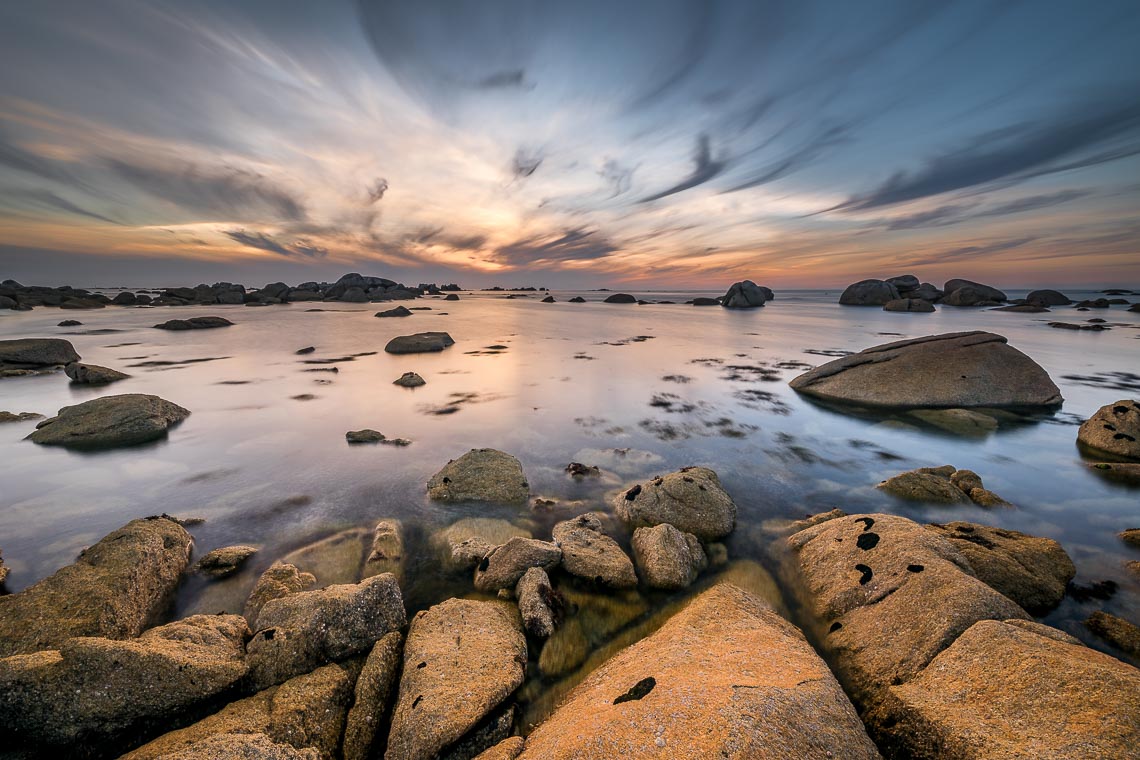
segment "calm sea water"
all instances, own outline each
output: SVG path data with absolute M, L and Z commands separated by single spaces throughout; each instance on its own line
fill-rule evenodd
M 557 304 L 493 294 L 464 295 L 459 303 L 427 298 L 406 305 L 432 307 L 403 319 L 374 319 L 382 304 L 305 304 L 267 308 L 217 307 L 0 312 L 0 338 L 60 336 L 72 341 L 85 360 L 132 373 L 127 381 L 95 389 L 71 386 L 63 375 L 0 380 L 0 409 L 44 413 L 104 394 L 153 393 L 193 410 L 163 443 L 99 453 L 76 453 L 23 441 L 36 423 L 0 425 L 0 543 L 14 592 L 70 563 L 80 549 L 133 518 L 162 513 L 207 520 L 193 529 L 198 553 L 239 542 L 264 547 L 244 576 L 247 583 L 280 554 L 340 529 L 398 516 L 420 536 L 467 515 L 536 519 L 540 538 L 553 521 L 601 507 L 623 486 L 692 463 L 714 468 L 740 507 L 740 526 L 727 545 L 733 557 L 762 555 L 757 526 L 765 520 L 831 510 L 896 512 L 924 521 L 972 520 L 1051 537 L 1061 542 L 1079 567 L 1078 582 L 1114 579 L 1121 589 L 1109 602 L 1066 602 L 1047 619 L 1094 644 L 1077 622 L 1098 606 L 1133 620 L 1140 619 L 1140 585 L 1121 565 L 1138 557 L 1115 537 L 1121 529 L 1140 525 L 1140 492 L 1105 481 L 1086 469 L 1075 446 L 1076 424 L 1105 403 L 1138 395 L 1134 373 L 1140 374 L 1140 315 L 1122 309 L 1076 312 L 1068 307 L 1037 315 L 948 308 L 926 315 L 837 306 L 837 291 L 783 292 L 764 309 L 738 311 L 680 305 L 698 293 L 639 293 L 639 298 L 677 300 L 677 305 L 566 304 L 575 293 L 556 292 Z M 961 438 L 926 430 L 900 430 L 818 407 L 791 392 L 786 381 L 830 355 L 908 337 L 976 328 L 999 333 L 1046 368 L 1067 399 L 1061 412 L 1044 422 L 1004 428 L 985 438 Z M 535 495 L 559 501 L 551 514 L 531 515 L 529 508 L 460 508 L 427 502 L 424 483 L 439 467 L 473 447 L 495 447 L 521 459 Z M 873 489 L 877 482 L 904 469 L 948 463 L 977 471 L 990 488 L 1018 506 L 1011 510 L 903 505 Z M 413 610 L 470 589 L 469 580 L 443 578 L 426 555 L 414 563 L 406 592 Z M 395 334 L 447 330 L 457 343 L 440 354 L 391 356 L 382 347 Z M 211 331 L 167 332 L 150 328 L 161 320 L 207 314 L 228 316 L 237 326 Z M 407 447 L 346 445 L 344 432 L 363 427 L 414 441 Z M 1050 329 L 1048 320 L 1080 321 L 1107 318 L 1114 329 L 1098 333 Z M 599 465 L 607 476 L 577 483 L 562 471 L 571 460 Z M 194 609 L 204 584 L 190 581 L 182 590 L 176 614 Z M 428 384 L 412 391 L 391 384 L 405 371 L 418 371 Z M 55 326 L 66 317 L 85 322 L 79 329 Z M 295 350 L 312 344 L 317 352 L 297 357 Z M 302 362 L 345 358 L 325 365 Z M 607 294 L 582 293 L 595 302 Z

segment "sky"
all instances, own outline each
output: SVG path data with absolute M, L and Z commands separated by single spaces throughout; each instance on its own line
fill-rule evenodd
M 32 284 L 91 286 L 330 280 L 352 270 L 404 281 L 562 288 L 720 288 L 744 277 L 776 288 L 840 286 L 856 280 L 912 273 L 935 284 L 959 276 L 1003 286 L 1140 286 L 1140 7 L 1136 0 L 862 0 L 856 3 L 791 0 L 325 0 L 319 3 L 292 0 L 13 0 L 0 4 L 0 276 Z

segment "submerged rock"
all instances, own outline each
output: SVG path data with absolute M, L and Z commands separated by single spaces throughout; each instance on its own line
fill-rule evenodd
M 210 577 L 218 579 L 224 578 L 234 574 L 243 566 L 246 561 L 258 551 L 258 547 L 247 545 L 237 545 L 215 549 L 209 552 L 201 557 L 194 567 L 197 571 Z
M 93 449 L 135 445 L 166 437 L 168 429 L 190 416 L 190 411 L 156 396 L 141 394 L 125 394 L 104 397 L 60 409 L 56 416 L 42 421 L 28 438 L 37 444 L 82 449 Z
M 699 596 L 655 633 L 610 659 L 570 693 L 559 709 L 528 736 L 521 757 L 530 760 L 644 757 L 708 758 L 716 757 L 799 758 L 817 757 L 878 758 L 878 754 L 838 683 L 798 630 L 761 601 L 732 585 L 721 584 Z
M 1140 463 L 1095 462 L 1088 465 L 1089 468 L 1111 480 L 1130 485 L 1140 485 Z
M 19 593 L 0 596 L 0 657 L 29 653 L 57 647 L 72 637 L 89 636 L 122 639 L 138 636 L 169 604 L 188 563 L 192 538 L 183 527 L 167 518 L 147 518 L 130 522 L 82 552 L 74 563 Z
M 502 589 L 512 589 L 530 568 L 550 569 L 558 565 L 562 558 L 562 550 L 555 544 L 529 538 L 515 537 L 487 552 L 476 567 L 474 582 L 476 590 L 493 592 Z
M 998 420 L 992 416 L 975 410 L 955 408 L 949 409 L 917 409 L 909 412 L 910 416 L 914 417 L 928 424 L 947 432 L 962 436 L 975 437 L 985 436 L 998 429 Z
M 703 540 L 715 540 L 730 534 L 735 526 L 737 508 L 731 497 L 724 491 L 715 472 L 705 467 L 686 467 L 629 489 L 614 498 L 615 514 L 632 528 L 669 523 L 684 532 L 691 533 Z
M 18 422 L 22 422 L 43 419 L 43 415 L 38 413 L 28 412 L 15 413 L 4 411 L 0 411 L 0 424 Z
M 395 695 L 394 690 L 401 661 L 403 639 L 399 632 L 392 632 L 377 641 L 366 659 L 355 687 L 355 697 L 348 713 L 344 734 L 343 751 L 344 760 L 368 760 L 375 742 L 377 732 L 383 724 Z
M 968 504 L 972 502 L 983 507 L 1011 506 L 1005 500 L 983 487 L 981 478 L 972 471 L 955 469 L 951 464 L 938 467 L 917 469 L 899 474 L 879 483 L 877 488 L 900 498 L 912 501 L 941 504 Z
M 392 383 L 404 387 L 410 388 L 422 386 L 426 384 L 426 382 L 421 376 L 414 372 L 406 372 L 399 378 Z
M 154 325 L 154 328 L 158 329 L 178 331 L 201 329 L 212 329 L 230 326 L 234 324 L 229 320 L 225 318 L 217 316 L 203 316 L 199 317 L 193 317 L 186 320 L 175 319 L 162 323 Z
M 765 306 L 766 301 L 772 300 L 772 290 L 757 285 L 749 279 L 732 284 L 719 303 L 727 308 L 752 308 Z
M 404 566 L 404 549 L 403 528 L 401 522 L 395 519 L 378 521 L 373 530 L 371 548 L 366 558 L 362 577 L 366 578 L 386 572 L 392 573 L 398 580 L 402 578 Z
M 64 370 L 66 375 L 76 384 L 98 385 L 107 384 L 130 377 L 128 374 L 112 369 L 96 365 L 74 362 L 65 366 Z
M 1140 460 L 1140 403 L 1134 400 L 1125 399 L 1102 407 L 1090 418 L 1081 425 L 1078 432 L 1078 442 L 1086 448 L 1127 459 Z
M 708 565 L 708 560 L 698 539 L 692 533 L 683 533 L 670 524 L 661 524 L 656 526 L 637 528 L 632 536 L 632 548 L 642 578 L 648 587 L 674 590 L 688 587 Z
M 840 305 L 874 306 L 883 306 L 889 302 L 898 300 L 900 296 L 898 289 L 892 283 L 881 280 L 867 279 L 853 284 L 847 287 L 841 295 L 839 301 Z
M 361 429 L 363 430 L 349 431 L 345 434 L 346 441 L 350 444 L 373 443 L 379 443 L 386 440 L 384 434 L 372 429 Z
M 362 567 L 372 534 L 366 528 L 350 528 L 323 538 L 299 548 L 281 558 L 281 562 L 295 566 L 301 571 L 311 573 L 316 579 L 316 588 L 341 584 L 353 584 L 360 580 Z
M 576 296 L 568 300 L 568 302 L 573 303 L 586 303 L 586 299 L 580 296 Z
M 986 332 L 963 332 L 930 336 L 880 345 L 827 363 L 793 379 L 789 385 L 798 392 L 825 400 L 881 407 L 932 407 L 1055 408 L 1063 402 L 1060 391 L 1042 368 L 1026 355 L 1008 345 L 1004 337 Z
M 404 354 L 438 352 L 456 343 L 447 332 L 426 332 L 396 337 L 390 340 L 384 349 L 387 353 L 398 354 Z
M 430 540 L 443 567 L 450 571 L 461 571 L 473 569 L 486 554 L 496 547 L 504 544 L 514 537 L 531 538 L 530 532 L 505 520 L 493 518 L 464 518 L 433 534 Z
M 552 587 L 546 571 L 539 567 L 530 567 L 519 581 L 515 589 L 520 614 L 526 631 L 536 638 L 547 638 L 553 634 L 561 614 L 561 602 Z
M 596 515 L 588 513 L 555 525 L 552 532 L 554 540 L 561 548 L 563 569 L 574 575 L 611 588 L 631 588 L 637 586 L 637 577 L 632 562 L 616 541 L 602 532 L 602 523 Z
M 526 502 L 529 495 L 529 486 L 520 462 L 515 457 L 494 449 L 473 449 L 456 460 L 452 460 L 429 480 L 427 486 L 429 497 L 434 500 L 451 502 L 464 501 L 479 501 L 509 504 Z

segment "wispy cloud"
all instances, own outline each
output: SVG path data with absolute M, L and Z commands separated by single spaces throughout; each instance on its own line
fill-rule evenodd
M 303 240 L 297 240 L 290 243 L 283 243 L 269 235 L 261 232 L 248 232 L 244 230 L 228 230 L 223 234 L 242 245 L 279 254 L 286 257 L 299 257 L 311 259 L 320 259 L 326 257 L 328 253 L 327 249 Z
M 713 160 L 711 155 L 710 140 L 709 136 L 701 133 L 698 137 L 693 160 L 695 165 L 692 173 L 679 183 L 667 189 L 640 199 L 641 204 L 658 200 L 684 191 L 705 183 L 719 175 L 727 167 L 727 162 L 723 160 Z

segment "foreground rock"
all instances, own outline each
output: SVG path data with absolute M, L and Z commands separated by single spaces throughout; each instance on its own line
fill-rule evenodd
M 702 540 L 715 540 L 730 534 L 735 526 L 737 508 L 731 497 L 724 491 L 715 472 L 704 467 L 688 467 L 636 486 L 618 495 L 614 500 L 615 513 L 632 528 L 652 526 L 667 523 L 686 533 L 690 533 Z
M 971 470 L 958 470 L 951 465 L 917 469 L 899 474 L 879 483 L 877 488 L 900 498 L 910 501 L 939 504 L 974 504 L 988 508 L 1011 505 L 1003 499 L 985 488 L 980 477 Z
M 66 375 L 76 384 L 97 385 L 107 384 L 129 378 L 129 374 L 97 365 L 74 362 L 65 366 L 64 370 Z
M 552 533 L 555 542 L 561 547 L 563 568 L 571 574 L 610 588 L 631 588 L 637 586 L 637 576 L 632 562 L 615 540 L 602 532 L 602 523 L 596 514 L 588 513 L 573 519 L 561 522 L 554 526 Z
M 632 548 L 642 578 L 648 587 L 675 590 L 688 587 L 708 565 L 707 557 L 698 539 L 692 533 L 683 533 L 668 523 L 651 527 L 636 528 L 632 538 Z
M 243 615 L 251 625 L 256 621 L 262 607 L 270 601 L 281 598 L 290 594 L 311 589 L 316 583 L 316 577 L 310 573 L 302 572 L 295 566 L 275 561 L 260 577 L 251 592 L 245 604 Z
M 882 280 L 870 279 L 855 283 L 847 287 L 841 295 L 839 301 L 840 305 L 873 306 L 883 306 L 892 301 L 897 301 L 901 297 L 897 288 L 892 284 Z
M 513 589 L 527 571 L 533 568 L 550 569 L 558 565 L 562 558 L 562 550 L 555 544 L 528 538 L 515 537 L 486 553 L 477 566 L 474 578 L 475 588 L 482 591 L 493 592 L 503 589 Z
M 235 323 L 225 318 L 217 316 L 203 316 L 199 317 L 193 317 L 186 320 L 173 319 L 153 326 L 157 329 L 177 331 L 205 329 L 213 329 L 231 326 Z
M 110 639 L 120 639 L 138 636 L 169 603 L 187 566 L 192 539 L 182 526 L 166 518 L 148 518 L 130 522 L 82 552 L 75 562 L 19 593 L 0 597 L 0 657 L 34 652 L 57 647 L 72 637 L 98 636 Z
M 1081 425 L 1078 432 L 1078 441 L 1082 446 L 1097 452 L 1101 452 L 1127 459 L 1140 460 L 1140 402 L 1126 399 L 1102 407 L 1090 418 Z
M 190 411 L 154 395 L 136 394 L 126 394 L 99 398 L 76 405 L 61 408 L 56 416 L 42 421 L 28 438 L 38 444 L 80 449 L 95 449 L 136 445 L 165 437 L 170 428 L 190 415 Z
M 965 557 L 978 578 L 1033 614 L 1042 615 L 1060 603 L 1064 596 L 1067 585 L 1076 575 L 1076 568 L 1060 544 L 1052 539 L 1037 537 L 1015 531 L 964 522 L 953 522 L 943 525 L 930 525 L 926 528 L 946 537 Z
M 770 289 L 757 285 L 750 280 L 733 283 L 719 303 L 726 308 L 753 308 L 765 306 L 766 301 L 772 300 L 773 295 Z
M 202 556 L 196 564 L 195 569 L 199 572 L 212 578 L 219 579 L 227 577 L 237 572 L 251 556 L 257 553 L 258 547 L 247 545 L 236 545 L 213 550 Z
M 404 387 L 411 388 L 423 386 L 427 383 L 421 376 L 414 372 L 406 372 L 399 378 L 392 383 Z
M 298 750 L 288 745 L 274 742 L 263 733 L 235 733 L 214 735 L 162 756 L 166 760 L 319 760 L 323 756 L 315 749 Z
M 879 407 L 936 407 L 1053 408 L 1059 406 L 1063 400 L 1057 387 L 1042 368 L 1026 355 L 1008 345 L 1004 337 L 986 332 L 964 332 L 930 336 L 880 345 L 827 363 L 793 379 L 790 384 L 798 392 L 825 400 Z
M 770 606 L 733 585 L 721 584 L 699 596 L 655 633 L 607 661 L 573 691 L 558 710 L 527 737 L 521 759 L 530 760 L 557 758 L 591 759 L 668 757 L 683 758 L 876 758 L 880 757 L 838 683 L 798 630 L 775 613 Z
M 0 714 L 4 714 L 4 730 L 25 741 L 54 745 L 99 744 L 144 724 L 175 718 L 187 708 L 231 689 L 246 673 L 243 644 L 249 628 L 240 616 L 193 616 L 143 633 L 139 638 L 127 641 L 90 637 L 68 639 L 57 649 L 0 659 Z
M 220 711 L 183 729 L 167 733 L 123 756 L 123 760 L 152 760 L 177 756 L 190 749 L 214 746 L 223 752 L 228 745 L 222 738 L 237 735 L 264 735 L 268 740 L 295 749 L 311 748 L 309 757 L 333 758 L 336 754 L 353 694 L 353 685 L 358 666 L 331 664 L 228 705 Z M 262 754 L 238 755 L 253 760 Z M 215 756 L 201 755 L 204 760 Z
M 386 760 L 428 760 L 443 755 L 490 715 L 522 684 L 528 647 L 515 606 L 503 602 L 450 599 L 419 614 L 412 620 L 405 645 L 403 671 L 389 737 Z M 471 757 L 506 738 L 510 727 L 502 735 L 485 737 L 483 746 L 469 748 Z
M 294 593 L 265 603 L 256 618 L 254 635 L 248 644 L 249 682 L 256 688 L 266 688 L 330 662 L 365 652 L 385 634 L 401 628 L 407 621 L 399 586 L 391 574 L 383 574 L 354 585 L 337 585 L 318 590 Z
M 368 760 L 378 732 L 388 712 L 394 697 L 395 686 L 400 666 L 403 640 L 400 633 L 392 632 L 377 641 L 366 659 L 356 684 L 352 707 L 348 714 L 344 733 L 343 752 L 344 760 Z
M 459 458 L 451 461 L 431 478 L 427 483 L 428 494 L 431 499 L 450 502 L 469 501 L 491 502 L 508 504 L 525 502 L 529 495 L 529 485 L 519 460 L 509 454 L 493 449 L 473 449 Z
M 516 586 L 515 593 L 524 627 L 529 634 L 537 638 L 545 639 L 552 635 L 559 621 L 562 606 L 558 597 L 552 587 L 546 571 L 538 567 L 533 567 L 527 570 Z
M 19 374 L 25 371 L 38 371 L 60 366 L 79 361 L 80 357 L 69 341 L 55 338 L 33 338 L 29 339 L 0 340 L 0 378 L 6 374 Z
M 398 336 L 390 340 L 384 349 L 387 353 L 398 354 L 405 354 L 439 352 L 445 348 L 454 345 L 454 340 L 445 332 L 427 332 L 404 336 Z

